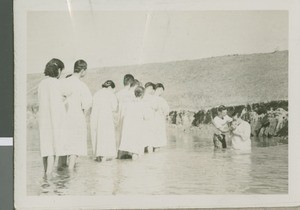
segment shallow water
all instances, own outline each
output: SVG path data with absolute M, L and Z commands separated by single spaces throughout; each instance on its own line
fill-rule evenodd
M 229 149 L 214 151 L 211 138 L 200 136 L 191 132 L 185 133 L 177 129 L 170 129 L 168 146 L 156 153 L 144 155 L 137 160 L 114 160 L 101 163 L 94 161 L 91 157 L 91 152 L 89 144 L 89 157 L 81 157 L 75 171 L 71 173 L 66 169 L 62 171 L 55 171 L 53 175 L 47 177 L 43 175 L 43 168 L 41 159 L 39 155 L 39 144 L 36 130 L 29 129 L 27 149 L 28 153 L 27 164 L 27 189 L 28 195 L 109 195 L 136 194 L 153 195 L 174 194 L 271 194 L 283 194 L 288 193 L 288 145 L 280 143 L 274 138 L 252 140 L 252 152 L 248 154 L 238 154 Z

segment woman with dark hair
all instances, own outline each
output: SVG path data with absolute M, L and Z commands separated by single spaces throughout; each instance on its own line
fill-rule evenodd
M 41 155 L 43 159 L 44 171 L 46 173 L 51 173 L 53 169 L 54 161 L 57 150 L 58 145 L 57 145 L 60 141 L 61 124 L 61 120 L 64 114 L 64 108 L 63 99 L 58 78 L 60 77 L 61 73 L 64 68 L 63 62 L 58 59 L 54 58 L 47 63 L 44 72 L 46 78 L 41 81 L 38 86 L 38 92 L 39 114 L 39 126 L 40 148 Z
M 117 99 L 114 93 L 115 85 L 113 81 L 109 80 L 102 84 L 102 88 L 94 94 L 92 110 L 90 119 L 91 121 L 91 135 L 92 141 L 93 153 L 97 161 L 104 161 L 108 158 L 113 158 L 117 157 L 117 153 L 115 131 L 113 113 L 117 111 L 118 104 Z
M 249 123 L 245 121 L 241 118 L 246 112 L 245 108 L 241 109 L 243 110 L 237 110 L 233 112 L 231 116 L 232 116 L 233 121 L 230 130 L 231 130 L 231 134 L 232 148 L 235 150 L 246 152 L 250 152 L 251 150 L 251 138 L 250 140 L 251 132 L 251 128 Z
M 144 121 L 147 117 L 147 113 L 146 113 L 144 104 L 142 100 L 144 93 L 144 88 L 141 86 L 136 87 L 134 93 L 136 98 L 132 102 L 127 104 L 126 110 L 124 114 L 124 118 L 123 122 L 121 140 L 119 150 L 123 152 L 127 152 L 131 155 L 132 159 L 137 159 L 140 154 L 141 156 L 144 152 L 144 143 L 143 139 L 144 127 Z
M 156 98 L 156 106 L 157 108 L 155 113 L 156 129 L 156 136 L 154 144 L 154 151 L 158 151 L 159 148 L 167 145 L 166 123 L 166 118 L 169 113 L 169 106 L 167 102 L 162 96 L 163 93 L 165 89 L 164 85 L 160 83 L 159 83 L 155 85 L 155 94 L 154 94 Z

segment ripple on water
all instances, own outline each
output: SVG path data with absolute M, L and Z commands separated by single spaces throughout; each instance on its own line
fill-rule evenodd
M 66 169 L 60 171 L 56 171 L 50 176 L 44 176 L 42 172 L 42 162 L 39 155 L 37 138 L 28 141 L 27 175 L 27 191 L 28 195 L 107 195 L 140 194 L 156 195 L 163 194 L 251 194 L 281 194 L 288 193 L 288 146 L 285 144 L 281 144 L 275 139 L 252 140 L 252 152 L 249 154 L 237 154 L 230 150 L 220 150 L 214 151 L 211 138 L 204 138 L 193 134 L 176 132 L 178 133 L 169 133 L 169 139 L 168 146 L 157 153 L 150 154 L 146 154 L 135 161 L 129 160 L 113 160 L 102 163 L 96 162 L 90 157 L 81 157 L 75 172 L 71 172 Z M 28 134 L 34 138 L 37 134 Z

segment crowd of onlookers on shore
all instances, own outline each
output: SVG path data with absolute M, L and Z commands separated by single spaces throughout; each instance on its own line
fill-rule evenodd
M 243 118 L 246 121 L 250 123 L 251 127 L 251 136 L 264 136 L 271 137 L 275 136 L 288 137 L 288 101 L 271 101 L 273 102 L 262 103 L 258 103 L 245 106 L 247 107 L 247 111 Z M 171 111 L 168 117 L 168 122 L 171 124 L 175 124 L 181 126 L 187 127 L 192 126 L 198 126 L 202 124 L 211 124 L 213 119 L 217 114 L 217 108 L 213 108 L 208 110 L 190 111 L 185 110 L 175 111 Z M 234 110 L 242 106 L 229 106 L 227 107 L 229 115 Z

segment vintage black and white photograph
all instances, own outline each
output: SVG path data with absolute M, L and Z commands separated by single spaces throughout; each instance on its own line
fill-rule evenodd
M 67 0 L 63 3 L 32 4 L 18 1 L 15 11 L 15 80 L 15 197 L 20 209 L 42 208 L 57 209 L 140 208 L 211 207 L 246 207 L 279 204 L 293 205 L 299 192 L 297 165 L 297 127 L 296 72 L 299 67 L 297 52 L 295 8 L 292 3 L 274 5 L 249 3 L 247 7 L 230 1 L 222 7 L 216 5 L 172 3 L 151 1 L 142 1 L 133 3 L 83 2 Z
M 288 194 L 288 11 L 134 11 L 66 12 L 52 11 L 48 12 L 28 12 L 27 17 L 27 150 L 27 195 L 126 195 L 131 194 L 162 195 L 215 194 Z

